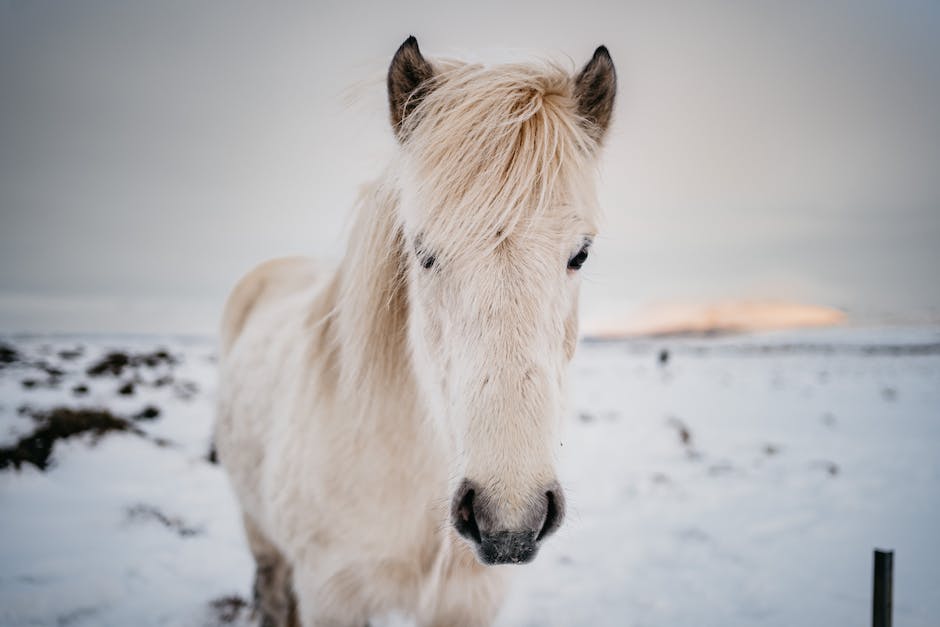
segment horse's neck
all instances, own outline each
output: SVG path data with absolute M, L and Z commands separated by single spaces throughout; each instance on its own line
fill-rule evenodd
M 417 393 L 407 343 L 408 310 L 407 285 L 403 274 L 402 241 L 396 213 L 398 198 L 397 191 L 389 181 L 370 186 L 361 196 L 347 250 L 337 272 L 337 290 L 334 311 L 340 367 L 340 384 L 350 394 L 380 396 L 391 395 L 413 405 Z

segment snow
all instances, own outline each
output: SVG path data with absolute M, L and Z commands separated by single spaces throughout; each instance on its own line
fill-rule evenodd
M 940 513 L 940 328 L 864 329 L 844 328 L 757 334 L 582 343 L 572 368 L 571 410 L 564 441 L 561 476 L 568 500 L 568 519 L 531 565 L 515 568 L 515 581 L 499 625 L 864 625 L 870 622 L 872 548 L 895 549 L 894 620 L 898 627 L 940 625 L 940 545 L 934 537 Z M 45 473 L 29 465 L 0 470 L 0 625 L 189 625 L 250 624 L 249 613 L 237 599 L 249 600 L 253 565 L 244 542 L 237 509 L 222 470 L 207 460 L 215 385 L 214 342 L 208 337 L 0 337 L 0 343 L 15 347 L 24 360 L 0 369 L 0 448 L 30 433 L 35 423 L 18 408 L 103 407 L 128 418 L 150 404 L 161 409 L 157 420 L 132 422 L 146 434 L 110 433 L 95 441 L 88 435 L 57 442 Z M 132 376 L 90 378 L 84 371 L 111 349 L 143 354 L 164 347 L 179 363 L 138 369 L 134 395 L 122 397 L 116 390 Z M 56 386 L 46 386 L 38 361 L 65 370 Z M 59 351 L 81 347 L 82 355 L 69 361 Z M 90 387 L 87 396 L 76 396 L 71 389 L 80 382 Z M 21 382 L 32 377 L 40 382 L 28 389 Z

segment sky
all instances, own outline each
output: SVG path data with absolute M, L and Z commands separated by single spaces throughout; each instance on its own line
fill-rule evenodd
M 358 186 L 378 176 L 397 148 L 387 122 L 383 74 L 396 47 L 413 33 L 426 54 L 490 61 L 547 56 L 580 67 L 600 43 L 608 45 L 618 70 L 621 90 L 598 181 L 605 222 L 584 276 L 582 308 L 585 317 L 618 315 L 650 304 L 751 299 L 795 301 L 844 308 L 854 319 L 940 319 L 940 2 L 490 2 L 298 3 L 282 5 L 225 1 L 140 3 L 91 1 L 57 2 L 0 0 L 0 331 L 212 332 L 227 291 L 241 274 L 268 257 L 299 253 L 339 260 Z

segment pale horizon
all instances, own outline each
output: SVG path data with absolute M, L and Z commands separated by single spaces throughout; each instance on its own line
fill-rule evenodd
M 361 184 L 377 177 L 396 148 L 388 125 L 382 76 L 394 50 L 408 34 L 416 34 L 426 55 L 491 60 L 548 56 L 578 68 L 601 42 L 611 50 L 620 78 L 617 111 L 598 179 L 605 224 L 584 274 L 582 316 L 586 321 L 629 315 L 653 306 L 775 301 L 836 308 L 856 322 L 940 322 L 940 181 L 934 172 L 940 160 L 940 65 L 940 6 L 927 3 L 776 4 L 684 3 L 671 7 L 642 3 L 440 5 L 408 2 L 365 8 L 361 5 L 267 9 L 242 3 L 133 5 L 100 1 L 50 5 L 3 1 L 0 12 L 0 332 L 213 332 L 226 293 L 241 274 L 268 257 L 299 253 L 339 259 L 354 198 Z

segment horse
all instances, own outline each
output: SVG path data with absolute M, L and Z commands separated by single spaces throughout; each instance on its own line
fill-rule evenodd
M 598 227 L 595 169 L 613 110 L 617 76 L 608 50 L 601 45 L 578 73 L 548 61 L 487 66 L 425 57 L 412 36 L 395 53 L 386 76 L 389 107 L 397 154 L 379 179 L 362 190 L 344 257 L 335 269 L 297 256 L 267 261 L 240 279 L 227 300 L 222 318 L 215 446 L 241 508 L 246 538 L 256 563 L 255 604 L 263 625 L 364 625 L 389 614 L 409 617 L 421 626 L 471 626 L 492 624 L 505 597 L 509 565 L 528 563 L 565 517 L 565 497 L 556 475 L 568 364 L 577 344 L 579 273 Z

